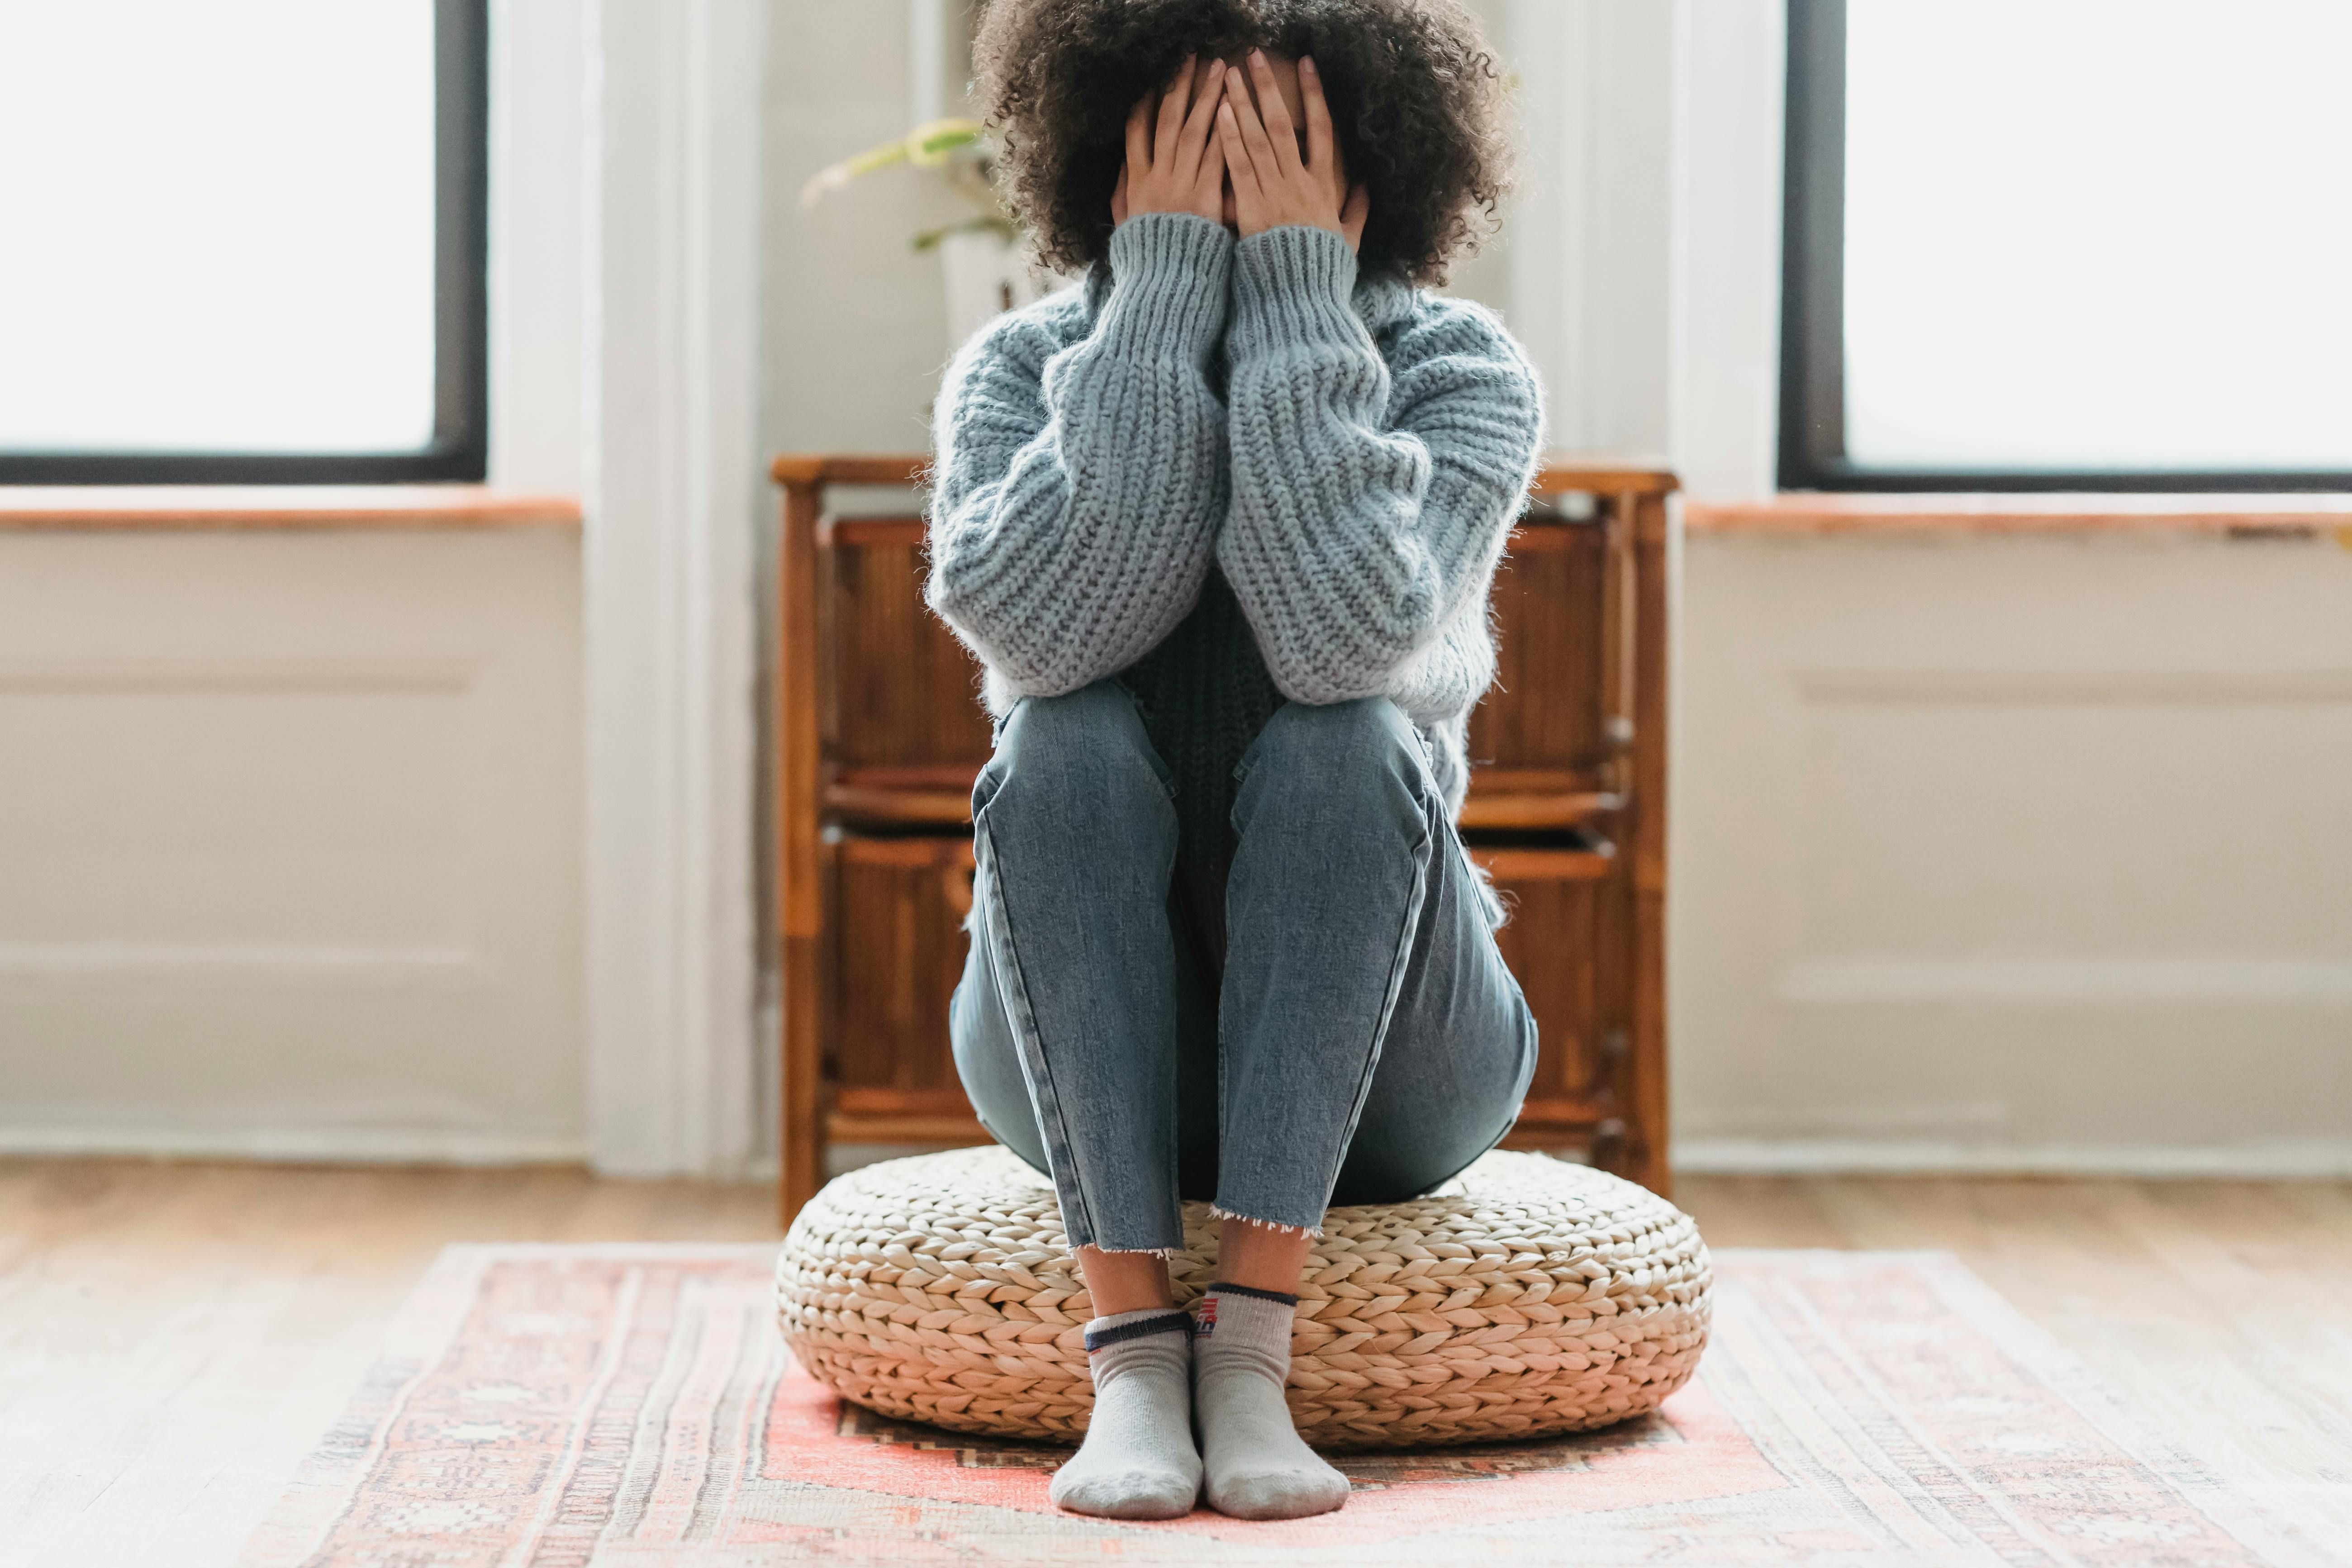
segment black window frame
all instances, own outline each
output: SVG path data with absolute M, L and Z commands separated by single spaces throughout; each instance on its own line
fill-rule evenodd
M 1781 489 L 1874 491 L 2301 491 L 2352 489 L 2352 470 L 2167 470 L 1893 468 L 1858 466 L 1844 455 L 1843 294 L 1845 110 L 1845 0 L 1787 0 L 1787 59 L 1778 484 Z
M 371 484 L 434 481 L 480 481 L 486 475 L 488 447 L 488 0 L 435 0 L 435 207 L 436 300 L 435 416 L 431 438 L 421 448 L 393 452 L 322 452 L 50 451 L 0 448 L 0 484 Z

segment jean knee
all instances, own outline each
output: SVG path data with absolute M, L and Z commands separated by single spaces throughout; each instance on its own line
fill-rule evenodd
M 1064 695 L 1022 698 L 1000 727 L 995 752 L 974 784 L 973 813 L 992 809 L 1001 814 L 1013 801 L 1051 812 L 1097 812 L 1168 801 L 1168 772 L 1151 745 L 1132 696 L 1115 679 L 1104 679 Z
M 1427 752 L 1423 739 L 1401 709 L 1385 696 L 1327 704 L 1284 703 L 1268 721 L 1244 760 L 1244 775 L 1268 770 L 1286 786 L 1328 802 L 1355 795 L 1377 795 L 1402 783 L 1417 796 L 1430 786 Z

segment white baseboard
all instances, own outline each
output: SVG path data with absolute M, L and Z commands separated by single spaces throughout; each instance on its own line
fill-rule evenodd
M 226 1127 L 0 1125 L 0 1155 L 106 1156 L 249 1161 L 270 1163 L 488 1166 L 585 1163 L 589 1153 L 586 1137 L 475 1131 L 430 1127 Z
M 1876 1173 L 2106 1176 L 2152 1178 L 2352 1179 L 2352 1139 L 2287 1140 L 2209 1146 L 2053 1143 L 2011 1145 L 1895 1140 L 1758 1140 L 1702 1138 L 1675 1141 L 1671 1163 L 1679 1174 L 1806 1174 Z

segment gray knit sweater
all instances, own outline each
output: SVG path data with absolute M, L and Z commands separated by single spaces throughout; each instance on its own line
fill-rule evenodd
M 984 702 L 1000 716 L 1021 696 L 1061 695 L 1118 672 L 1129 676 L 1178 775 L 1223 767 L 1280 698 L 1319 704 L 1376 695 L 1393 699 L 1425 737 L 1449 810 L 1458 813 L 1467 781 L 1465 719 L 1496 673 L 1486 601 L 1497 559 L 1532 475 L 1542 416 L 1538 380 L 1516 344 L 1487 311 L 1387 277 L 1358 278 L 1355 254 L 1340 236 L 1316 227 L 1281 226 L 1237 242 L 1223 226 L 1187 214 L 1131 216 L 1085 283 L 1001 318 L 955 356 L 937 403 L 928 600 L 984 663 Z

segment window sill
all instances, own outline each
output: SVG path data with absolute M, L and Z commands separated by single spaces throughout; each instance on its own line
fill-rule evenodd
M 362 486 L 0 486 L 0 531 L 328 531 L 414 529 L 448 530 L 535 526 L 578 527 L 583 518 L 579 500 L 566 496 L 521 493 L 463 484 Z
M 1685 525 L 1691 533 L 1784 537 L 1942 534 L 2049 535 L 2189 533 L 2259 538 L 2333 536 L 2352 546 L 2352 494 L 2155 493 L 1960 493 L 1909 494 L 1790 491 L 1757 502 L 1686 502 Z

